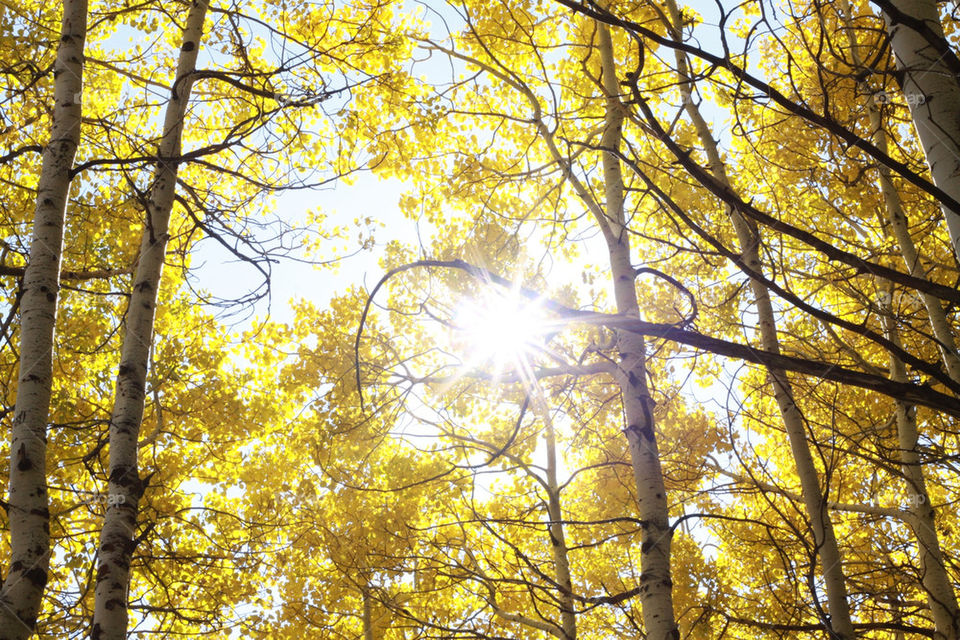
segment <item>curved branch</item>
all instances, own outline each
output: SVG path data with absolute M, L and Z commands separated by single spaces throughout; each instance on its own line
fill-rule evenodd
M 506 287 L 513 287 L 526 297 L 538 301 L 547 309 L 574 324 L 601 326 L 682 344 L 717 355 L 732 357 L 749 362 L 874 391 L 894 399 L 923 406 L 960 418 L 960 400 L 935 390 L 928 385 L 894 381 L 880 376 L 851 369 L 835 364 L 781 354 L 710 336 L 673 324 L 653 323 L 623 315 L 577 310 L 543 297 L 536 292 L 522 287 L 517 289 L 510 281 L 495 273 L 462 260 L 420 260 L 391 269 L 378 282 L 368 296 L 360 321 L 354 345 L 354 353 L 357 388 L 362 410 L 363 402 L 359 350 L 364 325 L 375 296 L 388 280 L 403 272 L 420 268 L 447 268 L 460 270 L 475 278 Z
M 650 267 L 641 267 L 634 270 L 635 277 L 646 274 L 651 274 L 667 282 L 680 292 L 686 296 L 691 306 L 690 314 L 680 322 L 684 326 L 692 324 L 698 315 L 698 306 L 695 297 L 691 291 L 679 281 L 671 276 L 657 269 Z

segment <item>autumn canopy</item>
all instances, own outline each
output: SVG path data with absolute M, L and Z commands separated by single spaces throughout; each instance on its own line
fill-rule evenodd
M 955 0 L 751 0 L 727 2 L 549 0 L 295 1 L 279 0 L 0 0 L 0 638 L 234 638 L 354 640 L 960 639 L 960 7 Z

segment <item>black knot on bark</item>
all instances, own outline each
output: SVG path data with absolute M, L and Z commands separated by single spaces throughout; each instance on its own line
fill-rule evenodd
M 631 424 L 623 431 L 628 432 L 632 432 L 636 435 L 650 441 L 654 440 L 654 432 L 652 426 L 648 424 L 641 426 Z
M 46 570 L 40 567 L 35 567 L 23 573 L 23 577 L 26 579 L 38 589 L 42 590 L 45 585 L 46 585 L 48 577 Z
M 21 444 L 17 452 L 17 468 L 21 471 L 27 471 L 33 468 L 33 464 L 26 452 L 25 445 Z
M 113 482 L 125 487 L 134 488 L 138 486 L 140 481 L 135 468 L 131 465 L 119 465 L 111 471 L 109 478 L 110 482 Z

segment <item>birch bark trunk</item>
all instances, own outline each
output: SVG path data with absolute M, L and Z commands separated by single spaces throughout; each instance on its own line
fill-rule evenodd
M 645 635 L 651 640 L 674 640 L 680 637 L 673 605 L 670 567 L 672 530 L 669 523 L 668 506 L 656 437 L 653 413 L 654 403 L 647 388 L 645 341 L 641 334 L 621 330 L 618 334 L 616 347 L 619 358 L 617 380 L 621 393 L 626 424 L 624 431 L 628 443 L 638 502 L 638 513 L 644 524 L 641 534 L 641 575 L 639 588 Z M 553 132 L 545 123 L 540 105 L 535 95 L 520 83 L 511 82 L 529 101 L 533 112 L 532 120 L 555 162 L 561 167 L 563 175 L 594 218 L 604 237 L 607 246 L 618 313 L 636 319 L 640 317 L 629 239 L 624 213 L 625 191 L 619 157 L 625 109 L 619 98 L 620 89 L 609 26 L 597 21 L 598 42 L 606 101 L 604 126 L 601 141 L 605 204 L 599 203 L 587 185 L 578 178 L 568 157 L 561 153 Z M 502 78 L 497 70 L 478 62 L 479 66 Z
M 64 0 L 59 43 L 54 68 L 54 103 L 50 140 L 44 148 L 33 223 L 33 232 L 28 262 L 22 283 L 20 358 L 17 395 L 12 426 L 9 491 L 10 564 L 0 594 L 0 640 L 19 640 L 29 637 L 35 628 L 48 576 L 50 553 L 49 509 L 45 459 L 52 380 L 52 354 L 59 293 L 59 281 L 66 207 L 75 155 L 80 141 L 82 80 L 87 21 L 87 0 Z
M 135 534 L 139 501 L 145 488 L 145 481 L 140 478 L 138 464 L 139 437 L 144 409 L 147 370 L 153 337 L 156 304 L 168 238 L 168 227 L 174 200 L 178 162 L 181 151 L 181 139 L 207 7 L 206 0 L 192 0 L 186 20 L 175 78 L 166 110 L 154 179 L 146 200 L 145 223 L 131 297 L 129 302 L 109 432 L 109 499 L 100 538 L 92 635 L 93 640 L 125 640 L 128 621 L 127 606 L 131 558 L 136 545 Z
M 369 585 L 365 585 L 361 590 L 362 600 L 362 614 L 363 636 L 364 640 L 374 640 L 374 635 L 372 617 L 372 608 L 371 597 L 369 591 Z
M 801 493 L 814 538 L 814 547 L 820 560 L 829 611 L 829 625 L 836 637 L 845 640 L 851 640 L 855 637 L 841 555 L 828 510 L 827 488 L 823 486 L 808 444 L 803 417 L 796 403 L 793 388 L 784 370 L 768 367 L 768 376 L 790 445 L 801 487 Z M 676 50 L 677 70 L 684 107 L 694 126 L 706 152 L 710 170 L 727 188 L 733 189 L 710 129 L 692 98 L 693 81 L 685 54 Z M 755 300 L 761 346 L 765 350 L 780 354 L 777 326 L 769 291 L 762 282 L 751 278 L 750 286 Z M 727 207 L 727 212 L 736 233 L 744 262 L 754 273 L 763 274 L 763 266 L 760 257 L 760 230 L 731 207 Z M 668 27 L 674 39 L 680 41 L 682 20 L 676 0 L 667 0 L 666 4 L 669 14 Z
M 960 117 L 957 112 L 960 101 L 960 86 L 956 68 L 960 63 L 945 37 L 937 4 L 934 0 L 890 0 L 876 3 L 881 6 L 901 80 L 901 86 L 934 182 L 941 189 L 955 199 L 960 198 Z M 955 255 L 960 256 L 960 212 L 941 205 Z

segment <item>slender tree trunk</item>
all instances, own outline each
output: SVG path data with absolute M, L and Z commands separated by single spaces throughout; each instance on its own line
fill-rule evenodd
M 647 388 L 645 340 L 639 333 L 622 331 L 618 335 L 616 348 L 619 356 L 617 381 L 621 391 L 626 426 L 625 430 L 637 494 L 639 516 L 642 521 L 640 595 L 644 631 L 649 640 L 673 640 L 679 637 L 673 605 L 670 567 L 672 530 L 669 523 L 668 505 L 656 437 L 653 413 L 654 403 Z M 619 98 L 617 71 L 609 28 L 605 23 L 597 22 L 598 42 L 606 100 L 604 129 L 601 140 L 602 162 L 606 203 L 601 205 L 586 184 L 577 177 L 569 160 L 560 152 L 553 132 L 544 121 L 538 99 L 521 84 L 514 85 L 529 99 L 533 112 L 533 120 L 551 155 L 578 196 L 594 217 L 607 245 L 618 313 L 634 318 L 640 317 L 629 239 L 624 213 L 625 191 L 619 157 L 625 109 Z
M 896 420 L 902 469 L 910 489 L 909 511 L 913 519 L 912 526 L 918 543 L 923 584 L 934 620 L 937 640 L 957 640 L 960 636 L 960 610 L 952 583 L 945 566 L 935 522 L 935 513 L 927 491 L 917 444 L 919 437 L 914 407 L 898 401 L 896 405 Z M 926 277 L 917 248 L 910 233 L 904 209 L 888 168 L 880 164 L 878 182 L 884 201 L 889 229 L 896 239 L 907 267 L 915 277 Z M 960 359 L 957 355 L 954 335 L 940 300 L 928 294 L 921 294 L 943 361 L 951 378 L 960 382 Z M 889 340 L 899 347 L 901 343 L 892 305 L 893 284 L 886 281 L 880 281 L 881 292 L 879 304 L 884 331 Z M 879 108 L 872 100 L 866 105 L 873 142 L 886 154 L 888 142 Z M 852 13 L 848 0 L 841 0 L 840 7 L 845 21 L 852 61 L 858 70 L 865 69 L 857 40 L 852 28 Z M 890 378 L 895 381 L 907 381 L 904 363 L 889 353 Z M 868 79 L 860 82 L 867 95 L 873 95 Z
M 176 158 L 180 155 L 184 116 L 189 99 L 207 5 L 205 0 L 192 0 L 186 21 L 175 79 L 167 107 L 154 180 L 146 200 L 145 223 L 133 288 L 128 308 L 109 436 L 109 499 L 100 540 L 92 640 L 125 640 L 128 620 L 127 597 L 130 580 L 130 564 L 134 547 L 138 505 L 145 487 L 138 470 L 138 443 L 144 408 L 147 370 L 152 342 L 157 299 L 168 238 L 168 229 L 175 193 L 177 166 Z
M 556 437 L 552 419 L 549 414 L 542 398 L 538 398 L 534 401 L 540 404 L 540 413 L 546 429 L 545 439 L 547 463 L 546 474 L 546 487 L 548 495 L 548 516 L 550 520 L 549 531 L 554 568 L 555 579 L 560 588 L 559 600 L 561 616 L 560 640 L 577 640 L 577 628 L 568 550 L 565 540 L 560 494 L 560 487 L 557 476 L 557 464 Z
M 645 342 L 643 336 L 621 331 L 618 336 L 619 368 L 618 380 L 621 391 L 626 422 L 625 434 L 628 441 L 637 493 L 639 515 L 644 524 L 641 535 L 641 561 L 640 594 L 644 630 L 649 640 L 676 640 L 679 636 L 673 605 L 670 565 L 672 531 L 669 524 L 667 500 L 655 431 L 654 403 L 647 388 Z M 640 317 L 629 239 L 624 216 L 624 186 L 618 151 L 621 143 L 624 109 L 618 97 L 620 90 L 609 27 L 598 22 L 598 39 L 604 90 L 606 94 L 605 123 L 601 143 L 604 152 L 602 161 L 605 190 L 605 219 L 598 220 L 607 243 L 618 313 L 631 317 Z
M 920 559 L 921 579 L 934 620 L 936 640 L 956 640 L 960 635 L 960 612 L 951 580 L 947 571 L 936 528 L 935 515 L 926 486 L 918 444 L 919 435 L 914 407 L 901 401 L 896 401 L 896 420 L 901 467 L 909 489 L 907 508 L 912 517 L 911 526 L 918 543 Z M 892 295 L 892 284 L 883 281 L 880 299 L 881 318 L 886 336 L 897 346 L 901 345 L 900 337 L 891 305 Z M 906 369 L 902 361 L 890 353 L 889 358 L 890 378 L 895 381 L 903 381 L 907 379 Z
M 889 3 L 879 3 L 886 23 L 898 70 L 902 76 L 901 87 L 907 103 L 934 182 L 941 189 L 955 199 L 960 199 L 960 118 L 957 114 L 960 103 L 960 83 L 958 79 L 958 58 L 945 38 L 936 0 L 890 0 Z M 954 254 L 960 257 L 960 213 L 942 205 Z
M 927 273 L 916 245 L 910 233 L 907 218 L 899 194 L 893 182 L 892 170 L 882 164 L 878 164 L 878 181 L 887 214 L 886 222 L 898 244 L 902 256 L 909 273 L 916 278 L 927 279 Z M 960 383 L 960 356 L 957 351 L 955 337 L 941 301 L 930 294 L 918 292 L 928 313 L 929 321 L 946 369 L 952 379 Z M 872 142 L 883 152 L 887 154 L 889 143 L 887 133 L 883 126 L 880 110 L 874 100 L 869 100 L 866 104 Z M 852 13 L 848 0 L 841 0 L 839 6 L 846 24 L 846 32 L 850 50 L 851 60 L 858 71 L 867 71 L 852 25 Z M 859 84 L 866 95 L 872 96 L 875 92 L 866 76 Z
M 828 510 L 827 489 L 821 485 L 820 478 L 807 441 L 803 417 L 796 403 L 793 388 L 784 370 L 768 367 L 768 376 L 787 434 L 801 487 L 801 493 L 813 533 L 815 551 L 820 560 L 830 617 L 829 624 L 835 635 L 844 640 L 852 640 L 855 636 L 850 613 L 848 596 L 841 555 Z M 711 172 L 729 188 L 733 188 L 708 125 L 700 113 L 692 98 L 693 81 L 685 55 L 677 49 L 676 56 L 682 99 L 706 152 Z M 768 289 L 762 282 L 751 278 L 751 290 L 755 299 L 762 348 L 772 353 L 781 353 L 774 312 Z M 761 274 L 763 270 L 760 255 L 760 231 L 739 213 L 728 207 L 727 211 L 739 241 L 744 262 L 755 273 Z M 681 16 L 675 0 L 667 0 L 669 27 L 675 40 L 681 40 Z
M 374 640 L 374 636 L 372 616 L 372 604 L 369 592 L 369 586 L 365 585 L 361 590 L 362 600 L 362 616 L 363 634 L 364 640 Z
M 54 69 L 54 105 L 50 140 L 44 149 L 38 188 L 29 258 L 22 283 L 20 359 L 17 395 L 12 426 L 8 512 L 10 532 L 11 556 L 0 596 L 0 638 L 10 640 L 27 638 L 34 631 L 48 577 L 50 553 L 49 507 L 46 479 L 46 444 L 52 381 L 52 354 L 59 293 L 59 280 L 66 206 L 75 154 L 80 140 L 82 82 L 87 13 L 87 0 L 64 0 L 60 37 Z

